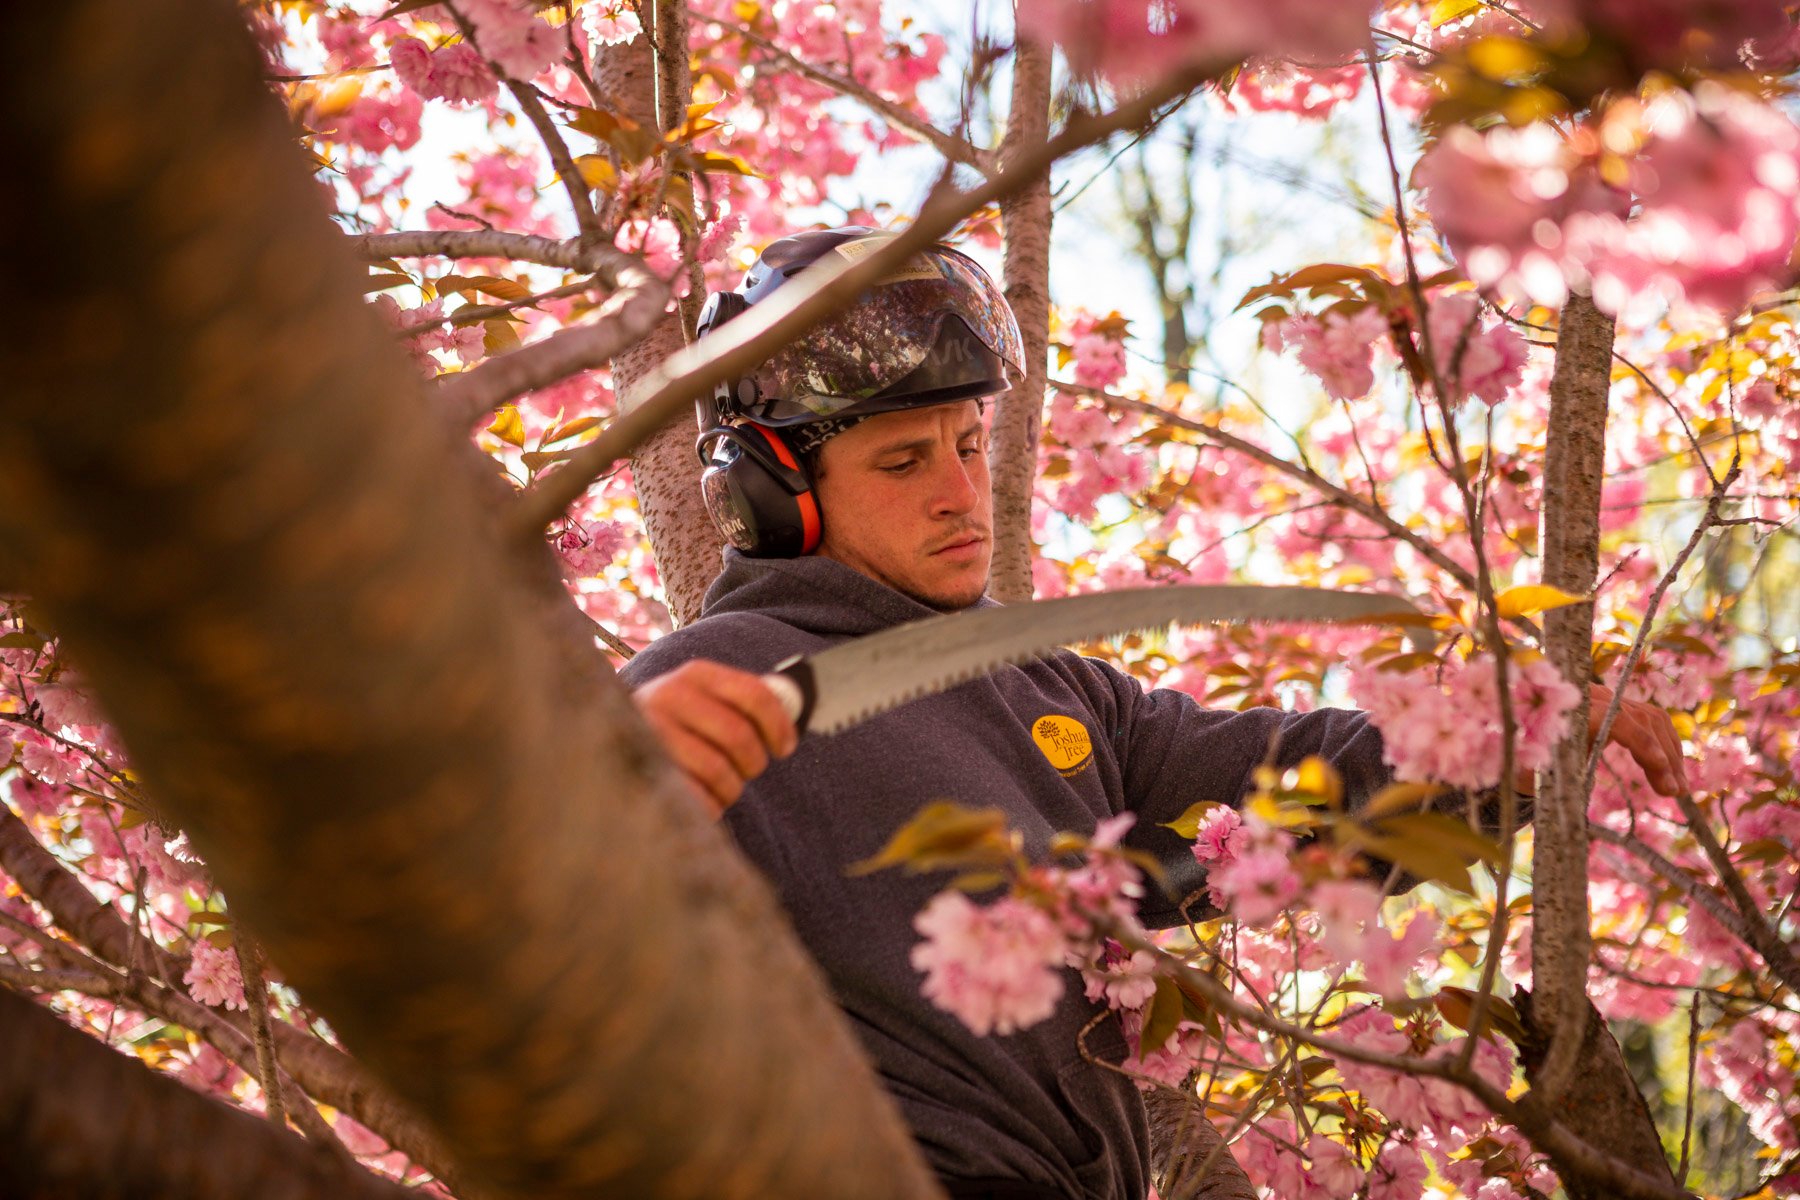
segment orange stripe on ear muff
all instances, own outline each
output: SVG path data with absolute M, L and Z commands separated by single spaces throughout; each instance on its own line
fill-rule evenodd
M 769 429 L 760 425 L 754 425 L 769 443 L 775 452 L 779 461 L 785 466 L 796 471 L 801 469 L 799 464 L 783 438 Z
M 803 538 L 802 554 L 811 553 L 818 545 L 822 537 L 821 519 L 813 491 L 809 489 L 796 496 L 802 520 Z

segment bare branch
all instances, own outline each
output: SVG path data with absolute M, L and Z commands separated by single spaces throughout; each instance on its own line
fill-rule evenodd
M 236 932 L 233 944 L 239 966 L 244 995 L 252 1027 L 255 1056 L 255 1075 L 264 1090 L 266 1114 L 271 1123 L 281 1126 L 285 1125 L 282 1091 L 270 1030 L 269 999 L 264 972 L 264 959 L 251 938 L 241 929 Z
M 711 388 L 765 358 L 783 344 L 820 321 L 906 259 L 949 233 L 961 218 L 1023 187 L 1061 156 L 1149 119 L 1162 105 L 1199 87 L 1219 70 L 1217 63 L 1188 67 L 1109 112 L 1078 118 L 1031 153 L 1021 155 L 1015 169 L 974 189 L 930 197 L 910 226 L 875 253 L 834 270 L 806 274 L 703 340 L 674 355 L 644 381 L 645 401 L 617 419 L 560 468 L 547 473 L 525 492 L 512 519 L 517 537 L 535 538 L 585 492 L 593 480 L 658 429 L 678 411 Z
M 925 118 L 854 80 L 808 63 L 747 27 L 720 20 L 710 14 L 693 12 L 695 18 L 714 24 L 767 52 L 784 66 L 815 82 L 857 100 L 889 124 L 919 141 L 931 145 L 948 160 L 974 167 L 990 177 L 996 173 L 995 157 L 991 152 L 936 128 Z
M 1791 988 L 1800 993 L 1800 963 L 1759 908 L 1729 855 L 1712 830 L 1709 819 L 1696 803 L 1690 793 L 1684 792 L 1675 798 L 1689 824 L 1689 829 L 1719 877 L 1722 885 L 1743 918 L 1744 933 L 1749 944 L 1762 956 L 1769 967 Z
M 353 252 L 372 262 L 390 258 L 444 257 L 451 258 L 500 258 L 598 275 L 610 286 L 616 285 L 616 272 L 628 263 L 638 261 L 609 243 L 585 244 L 577 239 L 563 240 L 484 229 L 478 230 L 410 231 L 381 234 L 347 235 L 346 240 Z

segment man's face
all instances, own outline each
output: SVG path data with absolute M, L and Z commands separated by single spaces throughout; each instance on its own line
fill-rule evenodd
M 949 612 L 975 603 L 986 591 L 992 551 L 991 487 L 986 452 L 986 433 L 979 405 L 972 400 L 872 416 L 826 442 L 819 452 L 815 489 L 824 525 L 818 551 L 934 608 Z

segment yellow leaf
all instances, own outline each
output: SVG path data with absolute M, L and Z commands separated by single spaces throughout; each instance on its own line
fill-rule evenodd
M 584 183 L 587 187 L 610 193 L 616 189 L 618 182 L 618 173 L 610 159 L 601 155 L 583 155 L 576 158 L 575 162 Z
M 522 449 L 525 442 L 525 432 L 521 416 L 515 406 L 507 405 L 501 409 L 491 424 L 487 427 L 487 431 L 494 434 L 504 441 Z
M 729 173 L 755 178 L 763 178 L 741 158 L 727 153 L 715 151 L 699 151 L 692 154 L 695 170 L 707 173 Z
M 1418 782 L 1402 782 L 1389 785 L 1380 791 L 1365 805 L 1356 811 L 1356 815 L 1363 820 L 1372 820 L 1387 815 L 1417 811 L 1432 798 L 1445 790 L 1441 784 Z
M 1434 28 L 1441 27 L 1480 9 L 1482 5 L 1482 0 L 1438 0 L 1431 10 L 1429 19 Z
M 484 350 L 491 355 L 505 352 L 519 346 L 520 340 L 517 331 L 509 321 L 497 317 L 483 321 L 484 335 Z
M 1172 822 L 1162 823 L 1163 827 L 1169 828 L 1184 838 L 1191 840 L 1197 837 L 1200 824 L 1212 809 L 1225 807 L 1217 801 L 1201 801 L 1191 806 Z
M 928 805 L 894 834 L 880 852 L 847 868 L 847 874 L 861 875 L 901 864 L 916 873 L 947 867 L 990 868 L 1004 866 L 1014 851 L 1014 840 L 1009 833 L 1004 811 L 994 808 L 975 810 L 945 800 Z
M 1307 756 L 1298 767 L 1296 790 L 1310 795 L 1323 797 L 1334 807 L 1342 802 L 1343 787 L 1340 775 L 1326 760 L 1317 756 Z
M 598 427 L 601 423 L 600 418 L 592 416 L 583 416 L 557 426 L 544 436 L 540 445 L 548 446 Z
M 1481 75 L 1498 82 L 1508 82 L 1543 68 L 1543 55 L 1537 48 L 1522 39 L 1505 36 L 1488 36 L 1476 41 L 1467 51 L 1468 63 Z
M 1583 601 L 1586 597 L 1570 594 L 1552 586 L 1537 584 L 1508 588 L 1495 597 L 1499 615 L 1504 618 L 1527 616 Z

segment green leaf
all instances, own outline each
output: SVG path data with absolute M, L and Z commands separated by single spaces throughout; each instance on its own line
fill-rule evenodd
M 1549 585 L 1537 584 L 1508 588 L 1496 597 L 1496 604 L 1499 615 L 1503 618 L 1527 616 L 1583 601 L 1589 597 L 1571 594 Z
M 1175 1033 L 1184 1015 L 1184 995 L 1173 979 L 1160 976 L 1156 981 L 1156 989 L 1144 1021 L 1139 1043 L 1141 1057 L 1162 1049 L 1171 1035 Z
M 1187 840 L 1191 840 L 1197 837 L 1200 824 L 1212 809 L 1226 807 L 1218 801 L 1203 800 L 1191 806 L 1172 822 L 1161 823 L 1163 827 L 1171 829 Z
M 859 876 L 902 864 L 915 873 L 945 868 L 997 868 L 1005 865 L 1014 852 L 1014 839 L 1010 836 L 1004 811 L 996 808 L 974 810 L 949 801 L 939 801 L 925 807 L 894 834 L 880 852 L 847 868 L 848 875 Z
M 189 914 L 188 922 L 189 927 L 197 927 L 207 925 L 225 926 L 231 924 L 231 919 L 228 913 L 206 911 L 200 911 Z

